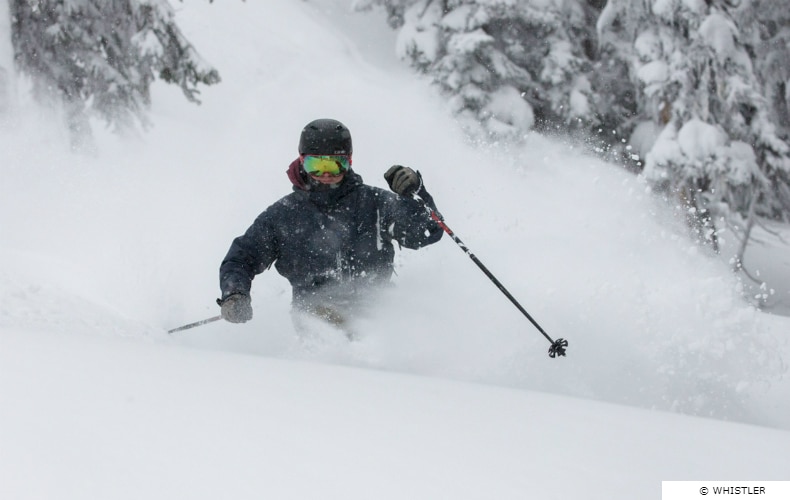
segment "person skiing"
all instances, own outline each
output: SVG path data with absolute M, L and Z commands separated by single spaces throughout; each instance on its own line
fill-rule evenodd
M 344 329 L 360 307 L 370 302 L 376 291 L 389 283 L 394 269 L 394 243 L 410 249 L 417 249 L 440 241 L 443 231 L 428 215 L 423 205 L 411 195 L 416 194 L 433 210 L 437 211 L 433 200 L 424 187 L 420 172 L 395 164 L 383 175 L 394 193 L 363 183 L 362 177 L 352 169 L 352 139 L 347 127 L 335 119 L 318 119 L 307 124 L 301 132 L 298 147 L 299 157 L 289 165 L 287 175 L 293 185 L 293 192 L 278 200 L 259 215 L 244 234 L 234 239 L 220 267 L 221 317 L 232 323 L 243 323 L 253 318 L 250 294 L 253 278 L 272 266 L 289 281 L 292 288 L 292 313 L 297 330 L 303 329 L 305 316 L 318 318 Z

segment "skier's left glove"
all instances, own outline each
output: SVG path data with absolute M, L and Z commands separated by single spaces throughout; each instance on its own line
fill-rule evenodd
M 387 181 L 392 191 L 404 197 L 410 197 L 417 192 L 423 187 L 422 178 L 419 172 L 417 172 L 410 168 L 399 165 L 393 165 L 384 175 L 385 180 Z
M 253 313 L 250 296 L 242 293 L 235 293 L 221 300 L 218 299 L 218 303 L 221 307 L 221 312 L 222 318 L 232 323 L 243 323 L 252 319 Z

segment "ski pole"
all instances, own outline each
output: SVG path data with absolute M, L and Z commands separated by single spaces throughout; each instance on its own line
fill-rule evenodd
M 431 217 L 455 242 L 471 259 L 481 270 L 497 287 L 536 328 L 551 344 L 548 353 L 551 358 L 566 355 L 567 340 L 560 338 L 553 340 L 527 311 L 504 286 L 452 231 L 439 214 L 425 203 L 421 198 L 417 198 L 422 204 Z
M 223 318 L 220 314 L 217 316 L 211 317 L 203 320 L 188 324 L 182 326 L 174 329 L 168 330 L 167 334 L 172 334 L 172 333 L 181 331 L 189 329 L 209 323 L 217 321 Z

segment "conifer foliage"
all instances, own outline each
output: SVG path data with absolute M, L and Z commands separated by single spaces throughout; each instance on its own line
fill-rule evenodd
M 11 13 L 6 0 L 0 0 L 0 119 L 9 114 L 12 107 L 12 97 L 15 93 L 14 88 L 15 86 L 13 56 L 13 48 L 11 44 Z
M 717 234 L 725 226 L 739 230 L 746 239 L 756 216 L 785 220 L 790 212 L 790 149 L 777 127 L 777 115 L 765 97 L 763 83 L 766 79 L 756 58 L 758 46 L 749 43 L 746 33 L 755 28 L 754 24 L 745 24 L 745 14 L 755 8 L 756 3 L 721 0 L 648 1 L 610 0 L 599 21 L 603 44 L 619 47 L 618 55 L 629 60 L 632 78 L 639 93 L 639 118 L 660 132 L 646 154 L 644 175 L 651 185 L 679 201 L 697 238 L 717 247 Z
M 425 0 L 359 0 L 355 4 L 359 10 L 379 5 L 386 9 L 391 25 L 399 30 L 398 53 L 415 68 L 428 75 L 450 100 L 452 109 L 460 116 L 470 119 L 462 121 L 471 131 L 496 138 L 517 137 L 535 127 L 544 130 L 575 128 L 581 123 L 587 126 L 598 123 L 589 75 L 592 67 L 586 53 L 592 46 L 594 35 L 588 8 L 584 2 L 563 0 L 525 1 Z
M 136 123 L 147 125 L 146 111 L 150 103 L 150 85 L 157 77 L 181 87 L 187 99 L 197 102 L 198 84 L 210 85 L 219 82 L 219 74 L 202 59 L 175 24 L 172 8 L 166 0 L 9 0 L 12 16 L 13 45 L 17 67 L 31 76 L 38 96 L 56 97 L 64 101 L 68 125 L 76 141 L 89 135 L 88 118 L 96 114 L 119 130 L 127 129 Z
M 747 242 L 751 228 L 759 218 L 789 221 L 790 213 L 790 0 L 355 0 L 357 9 L 385 8 L 391 25 L 398 30 L 398 53 L 415 68 L 429 77 L 449 99 L 457 115 L 470 117 L 470 131 L 498 138 L 518 138 L 528 129 L 585 135 L 598 151 L 614 152 L 675 205 L 681 206 L 695 237 L 717 248 L 719 232 L 727 226 Z

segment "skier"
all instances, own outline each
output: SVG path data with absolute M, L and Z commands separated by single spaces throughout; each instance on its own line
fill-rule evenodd
M 298 149 L 299 157 L 290 164 L 287 173 L 294 191 L 273 204 L 260 214 L 245 233 L 234 240 L 220 267 L 221 316 L 231 323 L 243 323 L 253 318 L 250 294 L 252 278 L 274 265 L 277 271 L 289 281 L 292 287 L 292 315 L 297 331 L 305 328 L 304 317 L 316 317 L 350 332 L 347 323 L 374 296 L 376 291 L 388 283 L 393 273 L 394 242 L 405 248 L 416 249 L 439 241 L 443 232 L 440 226 L 429 218 L 424 207 L 411 196 L 416 193 L 431 209 L 436 210 L 432 197 L 426 192 L 420 173 L 400 165 L 392 166 L 384 175 L 393 193 L 366 184 L 352 168 L 352 142 L 350 132 L 341 122 L 331 119 L 318 119 L 307 124 L 301 132 Z

